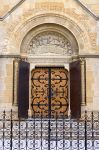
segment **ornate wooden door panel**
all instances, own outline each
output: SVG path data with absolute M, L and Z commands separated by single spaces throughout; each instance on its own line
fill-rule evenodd
M 31 86 L 32 86 L 31 90 L 32 98 L 32 103 L 33 115 L 40 117 L 41 115 L 41 114 L 45 116 L 49 115 L 48 114 L 48 69 L 36 68 L 38 69 L 33 70 L 32 72 L 32 76 L 31 80 L 32 82 Z
M 33 117 L 35 114 L 35 117 L 42 117 L 40 116 L 47 118 L 47 117 L 51 117 L 53 118 L 57 115 L 58 117 L 67 116 L 68 114 L 68 71 L 63 68 L 37 68 L 33 70 L 31 74 L 32 74 L 32 79 L 31 77 L 32 84 L 31 93 L 32 97 L 32 101 Z
M 52 116 L 56 115 L 57 112 L 57 115 L 61 117 L 61 116 L 65 115 L 63 116 L 67 116 L 68 114 L 68 71 L 63 68 L 52 68 L 51 71 L 51 91 L 52 89 L 51 96 L 52 94 L 51 99 L 51 114 Z

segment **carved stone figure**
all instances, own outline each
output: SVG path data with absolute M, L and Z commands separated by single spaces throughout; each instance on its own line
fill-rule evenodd
M 32 38 L 32 40 L 31 40 L 29 45 L 27 51 L 28 54 L 41 55 L 51 54 L 54 55 L 54 54 L 56 55 L 60 54 L 59 55 L 61 54 L 62 55 L 71 55 L 73 53 L 72 49 L 71 44 L 68 39 L 61 34 L 57 32 L 51 31 L 46 31 L 44 32 L 39 34 Z

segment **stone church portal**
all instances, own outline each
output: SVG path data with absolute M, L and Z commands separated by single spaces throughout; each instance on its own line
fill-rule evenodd
M 58 113 L 60 115 L 65 111 L 65 116 L 69 116 L 71 114 L 72 118 L 76 118 L 81 116 L 83 111 L 87 110 L 91 110 L 95 111 L 99 110 L 98 105 L 99 107 L 99 82 L 98 84 L 99 78 L 99 30 L 98 3 L 95 1 L 82 0 L 78 1 L 72 0 L 50 0 L 52 1 L 42 0 L 30 1 L 26 0 L 18 1 L 19 0 L 9 1 L 1 0 L 2 5 L 2 9 L 0 11 L 0 111 L 5 110 L 14 110 L 18 113 L 19 117 L 25 117 L 32 116 L 36 113 L 37 114 L 36 110 L 41 113 L 45 113 L 45 116 L 50 115 L 55 117 L 55 113 Z M 63 73 L 59 73 L 59 68 L 65 72 L 66 76 L 63 75 Z M 40 77 L 38 77 L 38 73 L 35 72 L 38 68 Z M 66 81 L 67 87 L 62 87 Z M 36 88 L 35 86 L 36 84 L 41 87 Z M 55 74 L 55 80 L 52 79 Z M 56 84 L 59 79 L 60 83 Z M 43 91 L 41 92 L 38 95 L 38 91 Z M 46 106 L 46 110 L 42 105 Z M 34 71 L 36 78 L 33 75 Z M 44 82 L 43 79 L 43 73 L 44 75 Z M 34 86 L 34 80 L 36 83 Z M 45 110 L 43 112 L 43 107 Z

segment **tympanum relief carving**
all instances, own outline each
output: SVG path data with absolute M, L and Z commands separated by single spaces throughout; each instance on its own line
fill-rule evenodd
M 24 50 L 24 54 L 25 53 L 36 55 L 72 55 L 73 53 L 72 47 L 70 41 L 63 35 L 57 32 L 51 31 L 46 31 L 42 33 L 40 33 L 34 37 L 33 37 L 28 46 L 28 49 Z

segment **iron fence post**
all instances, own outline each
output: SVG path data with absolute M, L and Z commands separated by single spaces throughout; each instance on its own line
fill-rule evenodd
M 18 145 L 19 149 L 20 150 L 20 116 L 19 118 L 19 141 Z
M 63 114 L 63 150 L 65 150 L 65 127 L 64 116 L 64 112 Z
M 26 122 L 26 150 L 27 150 L 28 145 L 27 142 L 28 130 L 27 131 L 28 125 L 27 120 Z
M 13 126 L 12 117 L 12 108 L 11 111 L 11 117 L 10 115 L 11 119 L 10 117 L 11 121 L 11 125 L 10 134 L 10 146 L 11 150 L 12 150 L 12 130 Z
M 87 150 L 87 111 L 85 111 L 85 150 Z
M 56 150 L 58 149 L 57 146 L 58 148 L 57 141 L 58 143 L 58 138 L 57 135 L 58 137 L 57 130 L 57 116 L 58 118 L 57 113 L 56 111 Z
M 4 109 L 3 116 L 3 150 L 4 150 L 5 142 L 4 144 L 5 138 L 5 129 L 4 131 L 5 127 L 5 111 Z
M 72 125 L 71 118 L 71 114 L 69 119 L 70 127 L 70 149 L 72 150 Z
M 42 145 L 43 147 L 42 143 L 42 139 L 43 141 L 42 137 L 43 133 L 42 135 L 43 130 L 42 127 L 43 129 L 42 122 L 42 118 L 43 116 L 41 111 L 41 150 L 42 150 Z
M 94 116 L 92 111 L 91 117 L 92 115 L 91 121 L 92 119 L 92 146 L 94 150 Z
M 77 118 L 77 144 L 78 150 L 79 150 L 79 118 Z
M 33 118 L 34 123 L 34 127 L 33 138 L 33 150 L 35 150 L 35 138 L 36 140 L 35 135 L 35 124 L 36 126 L 35 119 L 35 111 L 34 114 L 34 120 Z

